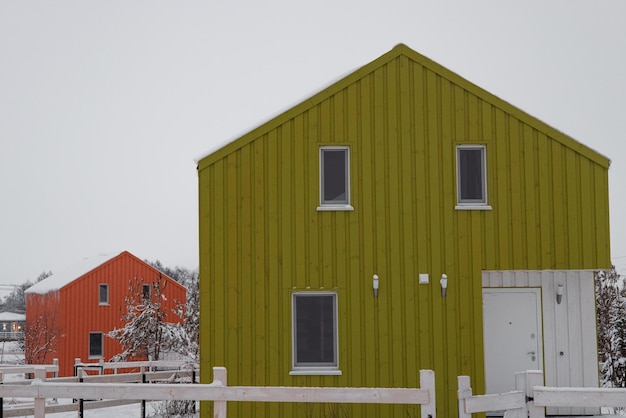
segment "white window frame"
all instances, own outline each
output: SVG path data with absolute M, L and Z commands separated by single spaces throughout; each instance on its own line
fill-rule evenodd
M 321 146 L 319 149 L 319 205 L 317 209 L 319 211 L 329 211 L 354 210 L 350 203 L 350 148 L 347 146 Z M 345 151 L 345 179 L 344 177 L 345 184 L 346 198 L 342 201 L 326 201 L 324 198 L 324 151 Z
M 488 203 L 487 172 L 487 160 L 486 145 L 482 144 L 465 144 L 456 146 L 456 193 L 457 203 L 454 209 L 465 210 L 491 210 L 492 208 Z M 461 195 L 462 191 L 461 180 L 461 160 L 460 155 L 463 150 L 481 150 L 481 175 L 482 199 L 462 199 Z
M 89 333 L 88 354 L 88 358 L 91 359 L 98 359 L 103 358 L 104 354 L 104 334 L 101 332 L 91 332 Z M 100 335 L 100 354 L 92 354 L 92 335 Z
M 292 293 L 292 369 L 289 374 L 292 375 L 341 375 L 342 373 L 338 367 L 339 361 L 338 326 L 338 297 L 336 292 L 320 291 L 300 291 Z M 327 363 L 301 363 L 297 362 L 297 335 L 296 302 L 297 298 L 306 297 L 319 297 L 321 296 L 331 296 L 333 299 L 333 343 L 334 357 L 333 362 Z
M 98 289 L 98 293 L 99 305 L 109 305 L 109 285 L 106 283 L 100 283 Z M 106 300 L 102 300 L 102 291 L 103 287 L 106 288 Z

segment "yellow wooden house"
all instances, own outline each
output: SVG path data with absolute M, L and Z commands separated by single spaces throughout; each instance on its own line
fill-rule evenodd
M 402 44 L 264 124 L 198 161 L 199 176 L 201 380 L 212 382 L 212 366 L 226 366 L 229 385 L 385 387 L 418 387 L 419 369 L 435 370 L 438 417 L 456 417 L 456 376 L 470 375 L 475 393 L 498 393 L 513 389 L 515 371 L 543 369 L 547 386 L 598 386 L 594 291 L 594 271 L 609 268 L 608 159 Z M 228 417 L 418 417 L 416 406 L 230 403 Z M 595 411 L 555 409 L 550 414 L 591 413 Z M 205 407 L 201 416 L 209 417 L 212 411 Z

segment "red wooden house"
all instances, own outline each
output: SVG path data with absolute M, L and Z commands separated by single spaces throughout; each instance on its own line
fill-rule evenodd
M 126 313 L 126 297 L 130 295 L 132 287 L 142 294 L 132 296 L 141 298 L 150 296 L 150 290 L 155 282 L 161 279 L 162 289 L 161 307 L 167 312 L 166 322 L 181 323 L 183 319 L 171 312 L 178 303 L 186 303 L 186 288 L 127 251 L 123 252 L 84 259 L 75 265 L 49 277 L 26 290 L 26 363 L 37 364 L 51 364 L 54 358 L 59 359 L 59 376 L 73 376 L 75 359 L 79 358 L 83 361 L 107 361 L 123 351 L 118 341 L 105 335 L 110 331 L 124 326 L 122 314 Z

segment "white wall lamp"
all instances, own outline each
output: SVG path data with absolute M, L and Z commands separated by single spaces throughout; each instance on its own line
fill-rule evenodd
M 379 279 L 378 275 L 374 274 L 373 277 L 373 292 L 374 298 L 378 298 L 379 280 Z
M 446 297 L 448 282 L 448 278 L 446 274 L 442 274 L 440 281 L 441 289 L 441 293 L 442 297 Z
M 564 285 L 562 284 L 558 284 L 556 291 L 556 300 L 557 304 L 561 304 L 563 295 L 564 293 Z

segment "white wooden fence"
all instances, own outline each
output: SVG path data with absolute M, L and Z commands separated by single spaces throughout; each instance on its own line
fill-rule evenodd
M 515 374 L 516 390 L 508 393 L 488 395 L 472 395 L 469 376 L 458 376 L 458 400 L 459 418 L 470 418 L 472 413 L 499 411 L 506 411 L 504 418 L 546 418 L 546 408 L 583 408 L 588 409 L 607 407 L 626 407 L 626 389 L 557 387 L 549 387 L 543 386 L 543 373 L 539 371 L 529 371 Z
M 54 378 L 44 380 L 49 383 L 83 383 L 131 383 L 164 382 L 186 380 L 190 382 L 195 382 L 197 375 L 197 364 L 181 361 L 147 361 L 116 363 L 116 365 L 109 363 L 77 363 L 77 376 L 57 378 L 58 368 L 58 362 L 56 358 L 53 365 L 0 365 L 0 383 L 14 385 L 32 385 L 33 379 L 5 379 L 10 374 L 34 375 L 36 369 L 45 370 L 45 376 L 53 372 Z M 111 400 L 83 402 L 80 398 L 71 398 L 78 399 L 78 403 L 46 405 L 46 412 L 51 413 L 77 411 L 80 418 L 83 410 L 88 409 L 95 409 L 141 402 L 141 416 L 145 417 L 145 400 Z M 0 396 L 0 418 L 17 417 L 34 415 L 34 403 L 25 401 L 5 406 L 3 400 Z M 98 375 L 87 375 L 84 370 L 97 370 Z M 118 370 L 137 370 L 138 372 L 117 374 Z M 113 369 L 114 374 L 100 374 L 109 369 Z
M 76 358 L 74 366 L 75 371 L 81 370 L 88 371 L 86 370 L 97 371 L 103 373 L 107 370 L 112 370 L 114 374 L 117 374 L 119 370 L 142 369 L 152 371 L 158 369 L 181 369 L 187 366 L 191 369 L 198 366 L 196 364 L 179 360 L 174 360 L 170 361 L 166 360 L 150 360 L 142 361 L 120 362 L 106 362 L 101 359 L 97 362 L 82 362 L 80 358 Z
M 0 341 L 12 341 L 23 340 L 24 338 L 24 332 L 20 331 L 16 332 L 6 332 L 2 331 L 4 332 L 0 332 Z
M 458 414 L 459 418 L 470 418 L 472 413 L 502 411 L 506 411 L 505 417 L 510 418 L 520 418 L 531 417 L 529 418 L 545 417 L 545 412 L 540 413 L 539 410 L 544 411 L 544 409 L 536 407 L 533 401 L 533 391 L 535 386 L 543 384 L 543 375 L 541 371 L 529 371 L 522 373 L 515 373 L 516 390 L 511 392 L 499 394 L 477 395 L 473 395 L 471 389 L 469 376 L 458 376 L 458 389 L 457 393 L 458 401 Z
M 56 376 L 58 372 L 59 368 L 58 363 L 58 359 L 54 359 L 53 364 L 43 365 L 8 365 L 0 364 L 0 382 L 2 384 L 4 375 L 15 374 L 33 374 L 36 368 L 43 368 L 48 373 L 52 373 Z
M 44 417 L 46 412 L 46 399 L 105 399 L 119 402 L 145 400 L 197 400 L 214 401 L 214 418 L 227 418 L 227 402 L 284 402 L 410 404 L 420 405 L 421 416 L 425 418 L 436 418 L 435 385 L 434 371 L 420 370 L 420 388 L 270 387 L 238 386 L 227 386 L 227 373 L 224 367 L 214 367 L 214 378 L 212 384 L 174 384 L 120 383 L 121 375 L 113 375 L 86 377 L 82 383 L 77 383 L 75 378 L 46 379 L 46 374 L 58 371 L 58 365 L 0 367 L 0 380 L 4 374 L 34 372 L 36 378 L 28 384 L 6 381 L 0 387 L 0 397 L 34 398 L 34 418 Z M 626 407 L 626 389 L 584 388 L 560 388 L 543 386 L 543 373 L 539 371 L 528 371 L 515 374 L 516 390 L 508 393 L 488 395 L 473 395 L 469 376 L 458 376 L 458 418 L 470 418 L 473 413 L 500 411 L 505 411 L 505 418 L 545 418 L 547 408 L 581 408 Z M 157 366 L 158 362 L 147 362 L 141 365 L 141 369 Z M 128 363 L 125 368 L 137 367 L 137 363 Z M 157 374 L 165 372 L 153 372 L 156 378 Z
M 197 400 L 214 401 L 214 418 L 227 418 L 227 401 L 266 402 L 302 402 L 404 404 L 421 404 L 421 416 L 425 418 L 436 418 L 435 391 L 434 372 L 429 370 L 420 371 L 420 388 L 330 388 L 308 387 L 269 387 L 227 386 L 227 373 L 224 367 L 214 367 L 214 379 L 212 384 L 145 384 L 79 383 L 46 382 L 46 369 L 35 367 L 35 380 L 29 386 L 5 384 L 0 386 L 0 397 L 26 397 L 35 399 L 34 412 L 35 418 L 45 417 L 46 399 L 53 398 L 61 399 L 66 398 L 138 400 Z

